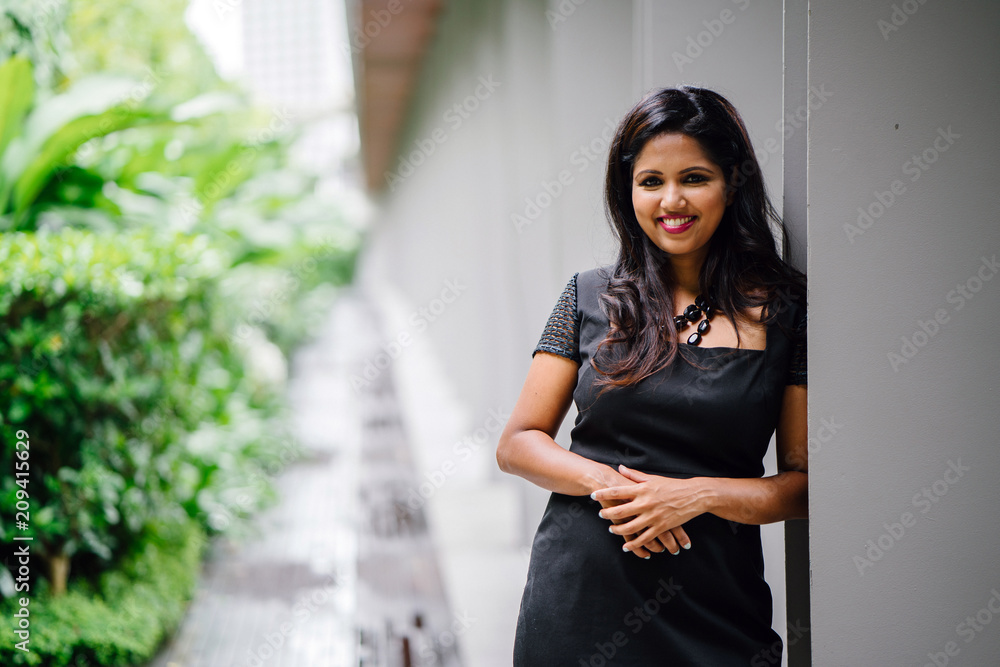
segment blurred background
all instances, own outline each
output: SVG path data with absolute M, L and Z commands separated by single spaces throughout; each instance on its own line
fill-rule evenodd
M 603 163 L 617 121 L 642 95 L 656 87 L 695 84 L 715 89 L 733 101 L 747 123 L 772 200 L 790 228 L 790 261 L 810 271 L 811 552 L 806 521 L 763 527 L 766 569 L 787 664 L 946 664 L 966 610 L 975 614 L 998 582 L 970 553 L 989 553 L 997 450 L 988 417 L 996 413 L 995 292 L 984 288 L 997 238 L 992 180 L 997 145 L 983 109 L 996 108 L 997 6 L 985 0 L 954 3 L 714 0 L 695 3 L 643 0 L 0 0 L 0 539 L 0 663 L 5 665 L 312 666 L 508 665 L 531 539 L 549 494 L 496 469 L 495 448 L 549 314 L 570 276 L 615 259 L 602 204 Z M 993 664 L 999 640 L 988 605 L 966 653 L 966 664 Z M 906 525 L 906 545 L 896 548 L 907 502 L 927 484 L 936 520 Z M 970 290 L 968 311 L 930 332 L 955 279 Z M 978 466 L 947 496 L 931 483 L 961 454 Z M 568 446 L 572 409 L 557 440 Z

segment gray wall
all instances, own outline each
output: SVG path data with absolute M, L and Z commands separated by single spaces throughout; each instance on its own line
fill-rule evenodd
M 997 219 L 997 131 L 1000 3 L 983 0 L 946 2 L 811 0 L 809 25 L 810 85 L 827 87 L 833 96 L 810 120 L 808 169 L 810 317 L 809 349 L 811 445 L 810 473 L 813 649 L 816 665 L 995 665 L 1000 654 L 1000 533 L 995 526 L 1000 505 L 998 428 L 1000 360 L 996 344 L 1000 297 L 1000 226 Z
M 784 113 L 781 125 L 783 148 L 783 195 L 782 216 L 789 234 L 787 259 L 795 266 L 807 272 L 807 202 L 808 116 L 819 112 L 825 100 L 824 90 L 810 90 L 808 76 L 808 0 L 784 0 L 783 103 Z M 809 522 L 799 520 L 784 523 L 785 560 L 786 648 L 784 659 L 795 667 L 808 667 L 811 663 L 811 643 L 809 535 Z

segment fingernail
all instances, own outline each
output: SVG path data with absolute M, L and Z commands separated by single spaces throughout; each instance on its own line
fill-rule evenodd
M 623 545 L 622 550 L 625 552 L 629 552 L 629 548 L 627 545 Z
M 603 510 L 602 510 L 598 512 L 600 518 L 605 518 L 605 516 L 603 512 Z
M 612 528 L 613 527 L 609 527 L 608 529 L 610 533 L 613 533 L 614 532 Z
M 596 500 L 596 492 L 594 492 L 590 494 L 591 499 Z
M 689 541 L 689 543 L 681 545 L 682 547 L 682 548 L 686 550 L 691 548 L 691 544 Z
M 650 556 L 648 555 L 643 558 L 647 560 L 650 559 Z
M 675 556 L 679 554 L 680 553 L 680 549 L 679 549 L 675 552 L 671 552 L 671 554 Z

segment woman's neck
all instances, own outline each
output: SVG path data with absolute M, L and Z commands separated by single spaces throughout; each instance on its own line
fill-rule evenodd
M 702 257 L 697 260 L 684 257 L 672 257 L 670 261 L 674 283 L 678 293 L 684 295 L 689 295 L 691 300 L 700 293 L 700 279 L 701 269 L 704 261 Z

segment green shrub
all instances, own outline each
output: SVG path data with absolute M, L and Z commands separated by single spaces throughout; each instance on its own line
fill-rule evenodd
M 19 488 L 13 479 L 15 430 L 24 430 L 30 437 L 29 520 L 37 554 L 47 566 L 56 592 L 63 588 L 67 558 L 81 575 L 94 577 L 134 547 L 150 525 L 174 522 L 185 515 L 199 519 L 210 529 L 220 529 L 257 509 L 272 496 L 268 479 L 290 453 L 283 440 L 280 391 L 253 369 L 251 353 L 229 343 L 239 307 L 220 298 L 219 283 L 231 263 L 202 236 L 162 235 L 149 229 L 105 236 L 66 228 L 58 233 L 8 234 L 0 237 L 0 424 L 4 431 L 0 449 L 0 539 L 7 541 L 20 532 L 13 521 Z
M 177 627 L 193 594 L 199 570 L 204 534 L 193 521 L 185 521 L 171 526 L 151 526 L 141 543 L 142 547 L 127 555 L 119 569 L 101 576 L 96 586 L 82 580 L 74 581 L 65 595 L 55 598 L 47 594 L 44 584 L 30 596 L 30 640 L 28 653 L 16 648 L 14 613 L 19 608 L 14 600 L 0 601 L 0 665 L 43 665 L 57 667 L 84 665 L 125 666 L 144 664 L 152 657 L 165 637 Z

